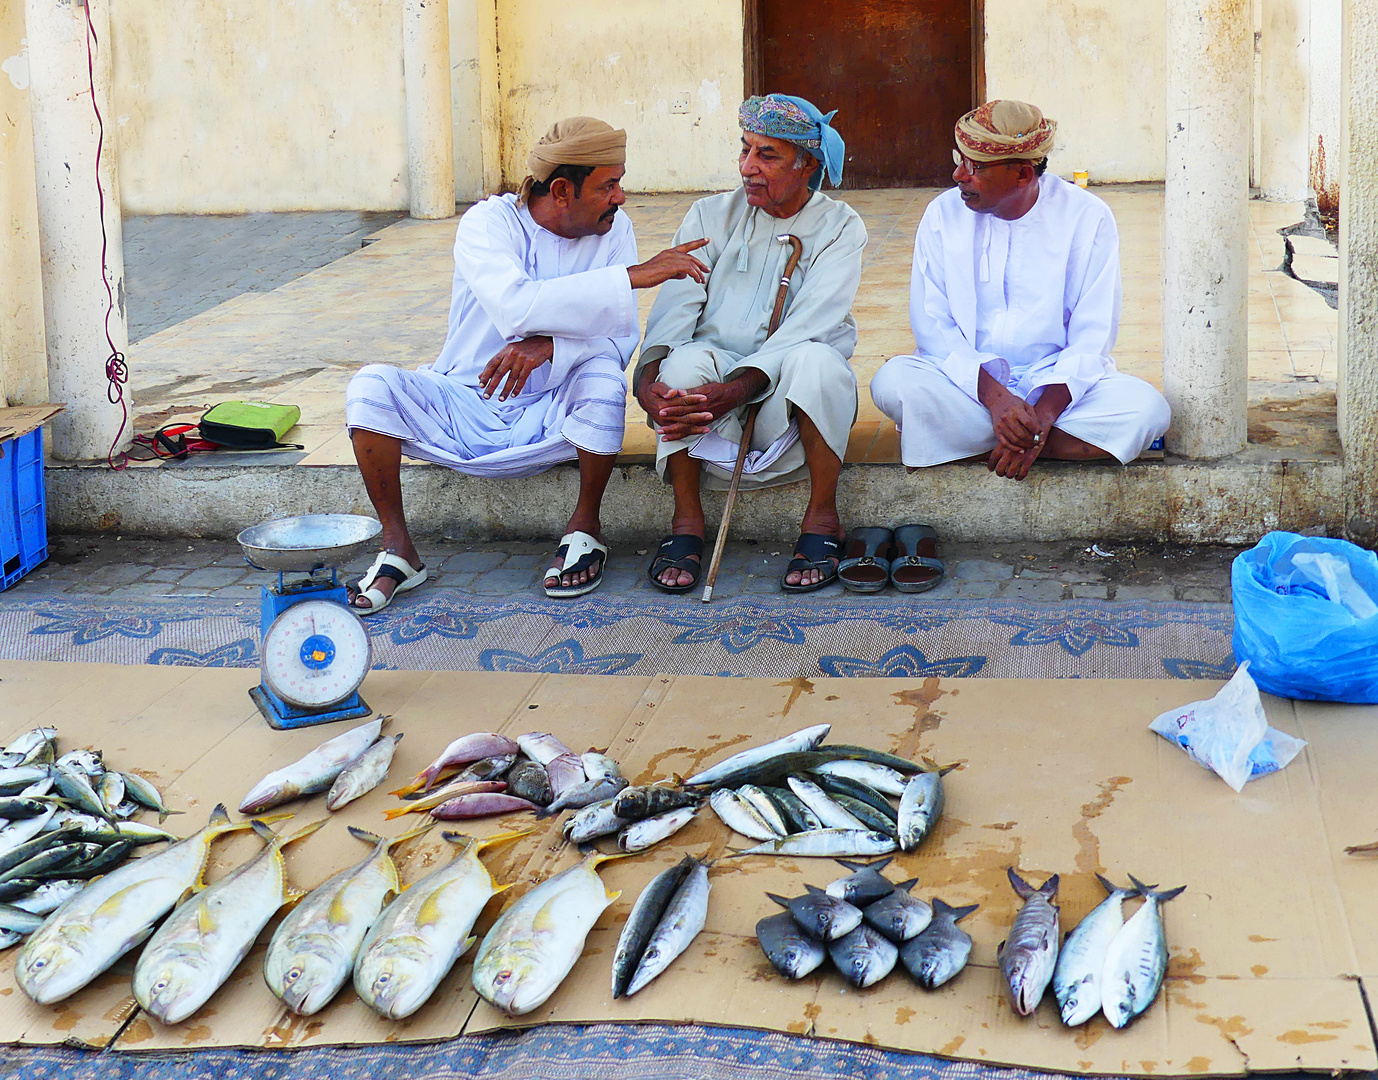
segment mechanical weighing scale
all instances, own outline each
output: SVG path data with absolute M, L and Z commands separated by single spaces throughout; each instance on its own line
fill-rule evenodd
M 383 527 L 373 518 L 342 514 L 317 514 L 274 520 L 246 529 L 237 536 L 246 561 L 256 568 L 278 572 L 277 584 L 261 587 L 261 683 L 248 693 L 272 728 L 288 729 L 368 716 L 372 711 L 357 692 L 371 665 L 371 639 L 360 617 L 350 609 L 346 588 L 338 579 L 338 568 L 374 545 Z M 288 582 L 284 575 L 290 572 L 306 573 L 306 577 Z

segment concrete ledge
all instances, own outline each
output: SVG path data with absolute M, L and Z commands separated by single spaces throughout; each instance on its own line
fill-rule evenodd
M 928 522 L 953 541 L 1044 541 L 1070 538 L 1252 543 L 1265 531 L 1319 526 L 1337 535 L 1343 524 L 1342 462 L 1335 460 L 1285 461 L 1252 452 L 1215 462 L 1140 463 L 1129 466 L 1040 464 L 1029 481 L 1017 484 L 994 476 L 981 464 L 943 466 L 910 475 L 901 465 L 845 465 L 839 506 L 848 526 Z M 49 528 L 65 532 L 118 532 L 135 536 L 229 538 L 248 525 L 276 517 L 319 512 L 372 513 L 355 466 L 251 466 L 135 468 L 117 474 L 102 466 L 51 466 L 46 470 Z M 442 536 L 465 540 L 552 537 L 560 535 L 577 492 L 577 469 L 571 464 L 522 480 L 479 480 L 435 466 L 413 465 L 402 470 L 408 518 L 418 538 Z M 614 471 L 603 507 L 604 531 L 610 541 L 655 537 L 667 530 L 672 497 L 649 465 L 625 465 Z M 788 541 L 795 537 L 806 496 L 805 486 L 798 484 L 742 495 L 731 528 L 733 537 Z M 710 524 L 721 512 L 723 493 L 708 493 L 705 498 Z

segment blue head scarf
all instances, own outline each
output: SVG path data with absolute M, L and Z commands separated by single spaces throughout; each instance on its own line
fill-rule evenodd
M 842 177 L 845 154 L 845 140 L 829 125 L 837 110 L 824 114 L 808 101 L 800 97 L 782 94 L 750 97 L 739 109 L 739 123 L 744 130 L 771 138 L 781 139 L 801 146 L 821 162 L 823 167 L 814 171 L 809 181 L 810 190 L 820 189 L 825 170 L 831 186 L 836 187 Z

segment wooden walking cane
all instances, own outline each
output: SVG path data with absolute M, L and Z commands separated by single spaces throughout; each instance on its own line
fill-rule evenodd
M 730 521 L 761 402 L 757 402 L 749 406 L 743 427 L 739 447 L 709 568 L 701 601 L 706 603 L 710 601 L 724 550 Z M 802 256 L 803 246 L 800 240 L 791 233 L 775 236 L 777 242 L 790 245 L 791 251 L 783 272 L 767 331 L 767 339 L 777 330 L 782 319 L 789 285 L 793 274 Z

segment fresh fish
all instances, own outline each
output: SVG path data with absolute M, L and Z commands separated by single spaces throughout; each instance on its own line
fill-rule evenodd
M 849 858 L 888 854 L 896 850 L 896 842 L 889 836 L 869 830 L 828 828 L 798 833 L 773 841 L 768 841 L 748 849 L 736 852 L 735 856 L 756 855 L 786 855 L 810 857 Z
M 7 950 L 25 939 L 25 935 L 14 931 L 0 931 L 0 951 Z
M 264 978 L 271 991 L 297 1016 L 312 1016 L 326 1005 L 351 977 L 359 949 L 367 933 L 380 916 L 388 896 L 402 891 L 396 867 L 390 856 L 391 848 L 428 830 L 430 825 L 387 839 L 351 826 L 348 831 L 355 837 L 374 846 L 370 854 L 360 862 L 337 873 L 309 893 L 281 922 L 271 939 L 264 960 Z
M 53 774 L 56 789 L 73 807 L 81 812 L 101 817 L 110 817 L 109 812 L 83 771 L 69 767 L 55 767 Z
M 870 804 L 843 794 L 832 792 L 829 796 L 844 810 L 861 822 L 863 826 L 871 830 L 884 833 L 898 839 L 897 821 L 894 810 L 890 808 L 888 813 L 878 811 Z
M 431 816 L 438 820 L 457 820 L 530 810 L 534 811 L 540 809 L 535 803 L 502 793 L 481 793 L 455 797 L 430 810 Z
M 614 812 L 620 817 L 633 821 L 658 816 L 672 810 L 688 807 L 696 807 L 701 800 L 700 796 L 662 785 L 627 787 L 615 797 Z
M 556 758 L 567 754 L 578 757 L 564 744 L 550 733 L 532 732 L 517 736 L 516 742 L 522 753 L 544 766 L 548 766 Z
M 71 828 L 75 839 L 100 843 L 111 843 L 122 840 L 128 840 L 138 844 L 145 844 L 178 840 L 175 834 L 146 823 L 127 821 L 111 822 L 103 818 L 90 815 L 60 812 L 50 821 L 50 827 L 45 827 L 44 833 L 65 827 Z
M 101 777 L 97 789 L 97 793 L 108 814 L 114 815 L 118 807 L 125 797 L 125 784 L 121 775 L 116 771 L 105 772 Z
M 784 836 L 789 834 L 791 830 L 782 813 L 773 800 L 758 786 L 748 784 L 736 789 L 736 793 L 755 810 L 757 814 L 766 824 L 775 836 Z
M 34 879 L 12 879 L 0 883 L 0 902 L 15 903 L 31 894 L 44 883 L 38 881 Z
M 931 830 L 941 816 L 944 806 L 943 773 L 936 771 L 918 773 L 908 781 L 900 799 L 898 814 L 899 843 L 902 850 L 907 852 L 915 850 Z
M 591 780 L 598 779 L 606 776 L 621 777 L 622 773 L 617 763 L 605 754 L 591 750 L 580 755 L 581 763 L 587 778 Z
M 618 816 L 613 812 L 614 799 L 609 799 L 602 802 L 593 804 L 578 811 L 565 821 L 562 832 L 567 841 L 577 844 L 582 844 L 602 836 L 618 832 L 632 823 Z
M 572 753 L 566 753 L 558 756 L 544 764 L 553 795 L 556 799 L 585 783 L 587 779 L 579 756 Z
M 858 864 L 839 859 L 840 865 L 854 872 L 831 882 L 824 888 L 827 894 L 846 901 L 862 908 L 890 894 L 897 886 L 880 872 L 893 860 L 892 856 L 867 864 Z
M 792 776 L 786 779 L 790 789 L 799 799 L 813 811 L 828 829 L 853 830 L 866 830 L 870 828 L 830 798 L 816 783 Z
M 580 809 L 586 806 L 612 798 L 627 786 L 627 781 L 620 776 L 605 776 L 597 779 L 587 780 L 566 789 L 544 808 L 537 811 L 537 817 L 542 818 L 556 814 L 566 809 Z
M 803 978 L 821 965 L 827 955 L 825 945 L 802 929 L 789 913 L 783 912 L 759 920 L 755 928 L 756 937 L 764 953 L 777 970 L 791 979 Z
M 54 749 L 57 737 L 57 729 L 49 727 L 39 727 L 26 732 L 13 741 L 0 752 L 0 766 L 7 768 L 54 761 Z
M 130 861 L 94 882 L 56 912 L 28 941 L 18 958 L 15 971 L 18 983 L 28 996 L 40 1004 L 53 1004 L 83 987 L 149 934 L 152 927 L 188 890 L 200 885 L 212 841 L 223 834 L 251 828 L 252 822 L 231 823 L 222 805 L 216 807 L 206 828 L 156 854 Z
M 49 871 L 68 866 L 75 860 L 88 854 L 86 846 L 80 843 L 62 843 L 51 846 L 0 874 L 0 882 L 18 878 L 42 878 Z
M 62 878 L 75 878 L 88 879 L 107 872 L 123 862 L 129 855 L 135 845 L 127 840 L 103 846 L 94 844 L 82 845 L 87 851 L 57 870 L 50 870 L 33 876 L 43 879 Z
M 55 783 L 54 777 L 49 773 L 25 787 L 17 793 L 20 798 L 38 798 L 49 795 Z
M 64 827 L 49 832 L 43 831 L 21 842 L 15 844 L 0 854 L 0 874 L 5 875 L 4 881 L 16 876 L 9 873 L 11 869 L 18 867 L 38 854 L 56 845 L 72 843 L 77 839 L 75 827 Z
M 497 755 L 517 754 L 517 744 L 507 737 L 491 732 L 470 733 L 457 739 L 447 746 L 427 768 L 417 775 L 412 783 L 392 793 L 398 795 L 404 795 L 420 790 L 430 790 L 445 770 L 452 767 L 467 764 Z
M 121 776 L 125 784 L 126 794 L 137 803 L 158 813 L 160 823 L 172 814 L 179 814 L 184 811 L 173 810 L 167 807 L 159 791 L 149 780 L 135 773 L 121 772 Z
M 129 818 L 140 812 L 141 808 L 139 803 L 129 798 L 127 798 L 117 806 L 114 811 L 114 815 L 117 820 L 124 820 Z
M 46 915 L 51 913 L 86 887 L 88 883 L 84 880 L 60 879 L 47 881 L 37 884 L 24 895 L 12 901 L 12 906 L 40 915 Z
M 638 897 L 627 917 L 612 962 L 612 993 L 614 1000 L 625 995 L 650 940 L 680 886 L 697 863 L 691 856 L 685 856 L 679 863 L 663 871 L 650 881 Z
M 1007 984 L 1014 1009 L 1021 1016 L 1031 1015 L 1042 998 L 1056 965 L 1059 939 L 1059 911 L 1056 901 L 1059 878 L 1056 873 L 1035 890 L 1010 867 L 1007 872 L 1011 885 L 1024 902 L 1011 928 L 1007 939 L 998 950 L 999 966 Z
M 1082 1024 L 1101 1011 L 1101 981 L 1110 944 L 1124 924 L 1123 901 L 1136 894 L 1136 890 L 1119 888 L 1097 873 L 1096 878 L 1106 890 L 1108 896 L 1080 921 L 1061 946 L 1053 976 L 1053 986 L 1064 1024 L 1071 1026 Z
M 863 783 L 844 776 L 834 775 L 814 770 L 805 778 L 813 781 L 829 796 L 850 806 L 848 800 L 861 803 L 876 813 L 883 814 L 893 824 L 897 819 L 896 810 L 891 805 L 887 796 Z
M 709 784 L 685 785 L 696 787 L 739 786 L 744 783 L 777 784 L 790 775 L 798 776 L 813 773 L 823 764 L 839 760 L 860 760 L 883 764 L 905 774 L 921 771 L 920 766 L 890 754 L 868 748 L 835 744 L 819 749 L 782 754 L 730 772 Z
M 68 752 L 57 759 L 55 763 L 59 768 L 68 767 L 76 769 L 82 772 L 93 781 L 98 781 L 106 771 L 102 758 L 101 752 L 97 750 L 78 749 Z
M 43 916 L 12 905 L 0 903 L 0 929 L 7 932 L 29 935 L 39 928 L 45 920 Z
M 955 908 L 935 897 L 932 903 L 932 920 L 927 927 L 900 947 L 900 959 L 913 978 L 924 988 L 932 990 L 953 978 L 966 964 L 972 948 L 972 938 L 956 923 L 978 910 L 979 904 Z
M 329 811 L 336 811 L 377 787 L 386 777 L 397 747 L 403 736 L 400 732 L 390 737 L 380 738 L 346 766 L 335 779 L 328 792 L 326 806 Z
M 471 782 L 494 781 L 503 779 L 516 761 L 519 755 L 515 753 L 506 753 L 486 757 L 471 763 L 449 778 L 452 781 L 467 781 Z M 404 796 L 408 798 L 418 798 L 420 793 L 414 793 Z
M 709 798 L 710 807 L 723 823 L 731 830 L 743 836 L 762 841 L 777 839 L 781 834 L 775 832 L 759 815 L 753 806 L 745 801 L 733 788 L 718 788 L 713 791 Z
M 346 766 L 373 744 L 388 718 L 380 716 L 374 720 L 345 732 L 321 744 L 300 759 L 267 775 L 254 786 L 240 804 L 240 813 L 258 813 L 292 800 L 328 789 Z
M 0 769 L 0 795 L 16 795 L 33 784 L 46 778 L 50 779 L 51 767 L 47 765 L 27 765 Z
M 618 833 L 617 844 L 621 851 L 631 853 L 644 850 L 666 839 L 689 823 L 695 817 L 697 806 L 684 806 L 658 815 L 633 822 Z
M 548 1000 L 578 960 L 590 929 L 604 910 L 620 896 L 620 892 L 608 892 L 596 871 L 600 864 L 619 857 L 592 852 L 579 863 L 533 887 L 498 917 L 479 948 L 473 967 L 472 984 L 481 997 L 512 1017 L 529 1013 Z
M 890 893 L 864 907 L 863 916 L 866 922 L 892 941 L 899 943 L 907 941 L 923 931 L 932 921 L 933 911 L 928 903 L 911 895 L 910 891 L 917 882 L 916 878 L 895 885 Z
M 410 813 L 421 813 L 461 796 L 499 792 L 506 790 L 508 786 L 505 781 L 466 781 L 454 780 L 418 798 L 406 800 L 403 806 L 386 810 L 383 817 L 388 820 Z
M 831 729 L 831 724 L 821 724 L 798 731 L 766 744 L 742 751 L 684 780 L 685 786 L 700 786 L 720 783 L 725 778 L 736 772 L 785 754 L 814 749 L 827 737 Z
M 303 895 L 289 884 L 281 848 L 313 834 L 329 820 L 324 818 L 288 835 L 276 834 L 257 821 L 251 826 L 268 844 L 260 853 L 178 907 L 153 935 L 139 957 L 131 984 L 138 1004 L 164 1024 L 177 1024 L 199 1010 L 231 975 L 249 951 L 266 924 L 283 905 Z
M 767 785 L 759 785 L 759 789 L 763 791 L 776 805 L 785 819 L 789 832 L 801 832 L 824 828 L 820 819 L 791 791 L 786 788 Z
M 0 817 L 11 823 L 30 819 L 42 815 L 54 805 L 55 800 L 48 798 L 34 798 L 18 796 L 0 797 Z
M 767 892 L 767 897 L 785 908 L 800 926 L 812 935 L 822 941 L 833 941 L 854 930 L 862 921 L 862 911 L 846 901 L 830 895 L 813 885 L 805 885 L 806 892 L 802 897 L 786 898 Z
M 487 848 L 528 835 L 530 830 L 519 830 L 479 840 L 456 833 L 442 833 L 446 840 L 465 845 L 455 858 L 408 887 L 381 914 L 364 939 L 354 966 L 354 987 L 360 998 L 383 1018 L 397 1020 L 411 1015 L 429 999 L 439 984 L 475 939 L 469 933 L 488 899 L 510 887 L 496 883 L 478 855 Z
M 635 994 L 663 972 L 689 945 L 702 929 L 706 921 L 708 899 L 711 886 L 706 863 L 695 860 L 693 866 L 671 899 L 660 922 L 655 928 L 626 991 L 628 996 Z
M 879 792 L 895 796 L 901 796 L 907 781 L 906 775 L 887 766 L 871 762 L 842 759 L 823 763 L 814 772 L 832 776 L 846 778 L 865 785 Z
M 893 969 L 898 958 L 898 951 L 895 945 L 870 926 L 863 923 L 844 936 L 831 942 L 828 947 L 829 954 L 841 974 L 856 987 L 864 988 L 875 984 Z
M 554 798 L 549 778 L 544 766 L 534 760 L 524 759 L 513 766 L 506 775 L 507 790 L 511 794 L 528 800 L 542 807 L 548 806 Z
M 1161 914 L 1161 905 L 1181 894 L 1186 886 L 1160 892 L 1139 882 L 1131 875 L 1130 880 L 1145 900 L 1114 937 L 1107 952 L 1102 980 L 1102 1011 L 1114 1028 L 1122 1028 L 1147 1008 L 1157 996 L 1166 969 L 1168 954 Z

